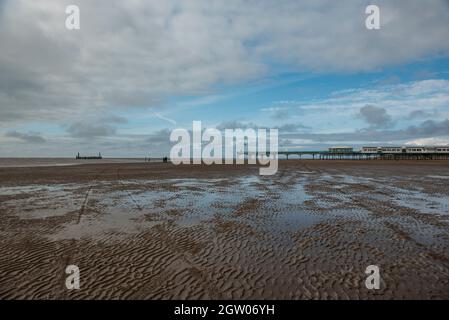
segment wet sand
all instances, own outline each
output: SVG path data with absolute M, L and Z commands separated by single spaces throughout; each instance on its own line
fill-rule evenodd
M 256 166 L 177 166 L 162 163 L 120 164 L 91 164 L 74 166 L 11 168 L 0 168 L 0 299 L 384 299 L 449 299 L 449 161 L 281 161 L 278 175 L 261 177 Z M 80 267 L 82 289 L 69 291 L 65 287 L 65 267 L 71 263 Z M 380 290 L 368 290 L 365 286 L 365 270 L 368 265 L 379 265 L 382 280 Z
M 87 160 L 71 158 L 4 158 L 0 157 L 0 168 L 9 167 L 45 167 L 62 166 L 83 165 L 88 163 L 95 164 L 101 163 L 102 164 L 127 163 L 140 163 L 145 162 L 143 158 L 113 158 L 93 159 Z M 161 162 L 161 159 L 157 158 L 152 161 Z

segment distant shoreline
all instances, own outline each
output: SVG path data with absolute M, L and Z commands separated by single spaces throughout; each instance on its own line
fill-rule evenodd
M 22 168 L 45 167 L 60 167 L 86 165 L 128 164 L 163 163 L 162 158 L 151 158 L 149 163 L 145 158 L 114 158 L 92 159 L 59 158 L 32 158 L 20 157 L 12 158 L 0 157 L 0 168 Z M 301 162 L 334 163 L 383 163 L 399 164 L 412 163 L 425 163 L 429 164 L 437 162 L 441 164 L 449 164 L 449 160 L 403 160 L 397 161 L 390 159 L 382 160 L 378 159 L 358 160 L 344 159 L 322 160 L 309 158 L 296 159 L 296 158 L 287 160 L 288 159 L 277 159 L 282 163 Z M 180 165 L 187 168 L 193 165 L 193 164 Z M 246 160 L 245 161 L 245 165 L 249 165 Z M 222 165 L 214 165 L 215 167 Z M 227 165 L 223 165 L 226 169 Z M 206 166 L 208 165 L 202 164 L 200 164 Z M 170 160 L 167 162 L 171 163 Z
M 18 167 L 16 168 L 33 167 L 49 167 L 72 166 L 88 164 L 103 164 L 126 163 L 144 163 L 146 158 L 109 158 L 86 160 L 82 159 L 68 158 L 37 158 L 17 157 L 1 158 L 0 156 L 0 168 L 11 168 Z M 163 161 L 158 158 L 153 158 L 152 161 L 157 162 Z

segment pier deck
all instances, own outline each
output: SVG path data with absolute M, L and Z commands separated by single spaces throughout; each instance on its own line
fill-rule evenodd
M 368 153 L 359 151 L 338 153 L 326 151 L 277 151 L 278 156 L 284 156 L 288 160 L 290 157 L 295 156 L 300 159 L 304 157 L 311 157 L 316 160 L 386 160 L 449 160 L 449 153 L 421 152 L 413 153 L 393 153 L 395 152 Z M 269 157 L 270 152 L 264 153 Z M 244 154 L 249 155 L 246 151 Z

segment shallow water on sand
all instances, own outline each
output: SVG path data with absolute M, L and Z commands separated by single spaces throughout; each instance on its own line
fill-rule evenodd
M 335 298 L 413 298 L 448 297 L 449 262 L 449 202 L 444 178 L 436 178 L 434 173 L 426 173 L 417 178 L 415 173 L 408 175 L 393 174 L 363 173 L 337 169 L 302 166 L 297 170 L 281 171 L 279 175 L 267 178 L 256 175 L 222 175 L 216 178 L 120 179 L 118 172 L 110 180 L 95 178 L 85 183 L 55 183 L 0 187 L 0 249 L 4 253 L 0 258 L 0 297 L 36 297 L 113 298 L 181 299 L 186 298 L 264 299 Z M 79 263 L 83 269 L 83 285 L 88 290 L 68 293 L 58 285 L 65 263 Z M 366 265 L 380 265 L 386 286 L 374 295 L 363 287 Z M 37 270 L 35 274 L 27 274 L 26 265 Z
M 141 231 L 143 227 L 171 221 L 181 226 L 191 226 L 217 218 L 235 220 L 245 220 L 246 211 L 256 213 L 260 220 L 252 223 L 253 227 L 276 233 L 291 232 L 310 227 L 324 220 L 338 217 L 364 219 L 370 213 L 369 209 L 359 208 L 355 213 L 349 209 L 353 203 L 353 194 L 345 191 L 353 186 L 367 185 L 374 189 L 380 189 L 387 193 L 377 194 L 371 190 L 363 195 L 368 199 L 392 202 L 397 208 L 410 209 L 425 214 L 449 215 L 449 198 L 417 191 L 386 185 L 385 180 L 345 175 L 315 175 L 312 180 L 304 175 L 279 187 L 277 181 L 263 179 L 258 176 L 246 176 L 230 179 L 183 179 L 151 180 L 120 180 L 119 182 L 97 181 L 90 186 L 75 184 L 38 185 L 0 188 L 0 196 L 3 196 L 2 207 L 24 219 L 43 219 L 70 214 L 82 207 L 82 216 L 74 227 L 74 222 L 68 222 L 57 233 L 57 238 L 81 238 L 85 236 L 93 236 L 103 232 L 134 232 Z M 328 190 L 313 192 L 305 190 L 312 182 L 317 183 L 333 183 L 333 192 Z

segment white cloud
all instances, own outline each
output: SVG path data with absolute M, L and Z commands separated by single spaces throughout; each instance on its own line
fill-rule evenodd
M 432 137 L 430 138 L 424 138 L 412 140 L 406 142 L 405 145 L 409 145 L 434 146 L 449 146 L 449 137 Z
M 154 112 L 153 114 L 158 118 L 162 120 L 166 121 L 174 125 L 178 124 L 177 123 L 176 121 L 163 115 L 159 112 Z
M 187 101 L 180 102 L 176 105 L 178 105 L 182 107 L 186 107 L 199 106 L 208 105 L 225 99 L 229 97 L 228 95 L 207 95 L 199 98 L 192 99 Z
M 382 16 L 382 29 L 374 32 L 366 30 L 364 8 L 367 3 L 355 0 L 342 2 L 324 0 L 316 1 L 217 1 L 180 0 L 166 1 L 56 0 L 42 1 L 9 0 L 1 2 L 0 41 L 2 48 L 0 55 L 0 121 L 14 123 L 21 121 L 40 120 L 58 122 L 77 117 L 88 112 L 100 112 L 110 108 L 146 107 L 160 104 L 166 97 L 185 95 L 202 95 L 218 84 L 235 83 L 258 78 L 270 70 L 272 62 L 289 65 L 289 70 L 337 72 L 355 72 L 378 69 L 388 65 L 407 62 L 431 55 L 445 55 L 449 52 L 448 4 L 445 0 L 397 2 L 378 0 Z M 67 31 L 64 26 L 66 4 L 78 4 L 81 11 L 81 31 Z M 426 88 L 414 88 L 418 91 Z
M 449 117 L 449 80 L 423 80 L 400 84 L 385 86 L 381 86 L 371 89 L 353 89 L 334 92 L 330 98 L 311 101 L 296 105 L 301 112 L 301 119 L 309 123 L 322 122 L 323 118 L 323 114 L 332 113 L 332 125 L 341 129 L 344 122 L 349 119 L 356 117 L 360 109 L 364 107 L 368 104 L 384 109 L 391 115 L 394 121 L 401 121 L 405 122 L 410 120 L 410 112 L 415 111 L 422 111 L 422 115 L 426 115 L 426 119 L 437 119 Z M 425 120 L 422 117 L 415 120 Z

